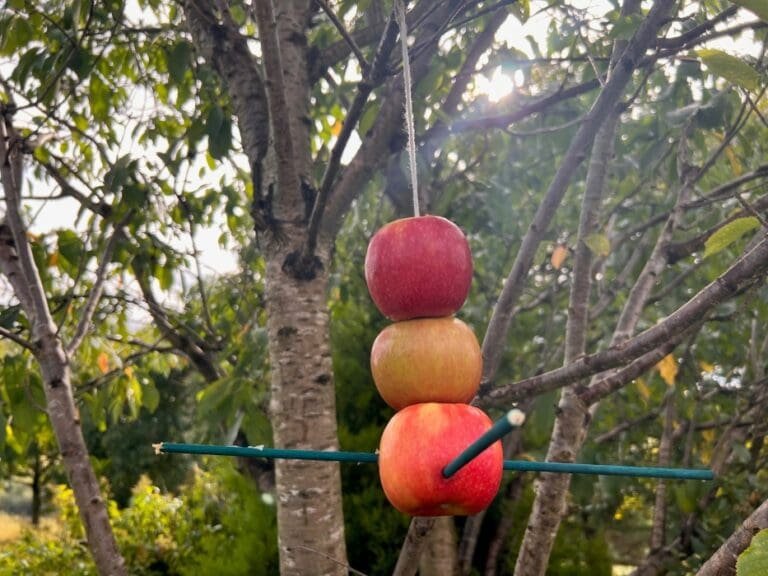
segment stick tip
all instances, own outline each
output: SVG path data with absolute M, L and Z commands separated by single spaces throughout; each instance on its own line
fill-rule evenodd
M 508 421 L 512 426 L 516 427 L 520 427 L 525 422 L 526 416 L 521 410 L 517 409 L 512 409 L 507 413 L 506 417 Z
M 152 446 L 155 455 L 160 455 L 162 452 L 163 446 L 163 442 L 159 442 L 161 443 L 153 443 Z

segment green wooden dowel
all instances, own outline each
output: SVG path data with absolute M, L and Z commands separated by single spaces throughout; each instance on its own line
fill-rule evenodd
M 492 427 L 462 452 L 443 469 L 442 473 L 445 478 L 450 478 L 460 469 L 481 453 L 492 444 L 497 441 L 517 427 L 521 426 L 525 419 L 524 415 L 520 410 L 514 409 L 509 411 L 506 415 L 495 422 Z
M 378 457 L 376 453 L 266 448 L 260 446 L 252 447 L 211 445 L 163 442 L 154 445 L 156 453 L 178 453 L 274 459 L 295 459 L 317 461 L 332 461 L 362 463 L 377 463 Z M 712 480 L 714 476 L 711 470 L 701 469 L 646 467 L 550 462 L 520 461 L 506 460 L 503 468 L 509 471 L 604 475 L 680 479 Z

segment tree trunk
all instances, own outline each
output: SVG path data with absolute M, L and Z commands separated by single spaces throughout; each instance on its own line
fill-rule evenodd
M 457 576 L 458 570 L 457 537 L 453 517 L 438 517 L 427 539 L 426 547 L 422 553 L 419 564 L 419 576 Z
M 81 431 L 79 413 L 73 399 L 69 366 L 60 341 L 51 333 L 47 344 L 42 345 L 43 351 L 38 358 L 43 378 L 48 413 L 59 446 L 69 483 L 73 490 L 79 513 L 84 526 L 89 548 L 93 555 L 99 574 L 103 576 L 127 575 L 127 571 L 113 535 L 105 503 L 102 497 L 98 480 L 91 465 L 87 448 Z
M 112 531 L 105 503 L 101 495 L 99 483 L 89 460 L 89 453 L 82 434 L 79 415 L 73 397 L 69 364 L 57 327 L 51 316 L 44 288 L 33 256 L 21 210 L 21 185 L 23 176 L 20 146 L 16 146 L 18 136 L 9 118 L 6 118 L 0 140 L 0 162 L 6 209 L 6 220 L 0 224 L 0 271 L 8 280 L 27 317 L 30 327 L 31 349 L 40 367 L 48 414 L 63 462 L 69 483 L 73 491 L 81 520 L 84 526 L 89 548 L 94 558 L 98 572 L 103 576 L 117 576 L 128 575 Z
M 496 529 L 496 531 L 489 545 L 485 565 L 484 572 L 485 576 L 496 576 L 501 553 L 512 529 L 514 522 L 514 518 L 511 513 L 506 513 L 502 517 Z M 512 502 L 520 498 L 526 483 L 525 476 L 521 474 L 517 474 L 512 480 L 508 486 L 505 495 L 506 500 Z
M 39 451 L 36 450 L 33 470 L 32 487 L 31 519 L 32 524 L 35 528 L 39 527 L 42 503 L 41 494 L 42 487 L 41 484 L 41 476 L 42 474 L 40 456 Z
M 656 550 L 662 548 L 665 544 L 666 536 L 667 502 L 667 482 L 662 479 L 657 482 L 655 493 L 655 500 L 650 541 L 650 550 Z M 664 467 L 670 465 L 673 437 L 673 422 L 675 413 L 674 400 L 674 387 L 668 391 L 665 400 L 665 410 L 663 434 L 660 443 L 658 465 Z
M 419 560 L 426 544 L 427 538 L 437 519 L 433 517 L 414 517 L 411 522 L 396 565 L 392 576 L 412 576 L 416 574 L 419 566 Z
M 618 111 L 612 110 L 595 138 L 587 174 L 586 190 L 583 199 L 578 234 L 574 269 L 569 301 L 564 360 L 566 366 L 585 354 L 591 284 L 592 252 L 585 241 L 597 228 L 608 162 L 613 152 L 613 144 L 619 116 Z M 560 522 L 566 511 L 566 496 L 570 483 L 570 475 L 544 474 L 536 482 L 536 497 L 517 560 L 515 570 L 515 576 L 536 576 L 544 574 Z M 582 446 L 590 416 L 589 408 L 577 395 L 574 388 L 565 388 L 562 393 L 557 411 L 557 415 L 547 455 L 547 461 L 573 462 Z
M 544 473 L 535 481 L 535 490 L 536 496 L 515 566 L 515 576 L 539 576 L 544 574 L 560 523 L 566 511 L 566 498 L 570 483 L 570 475 Z M 550 442 L 546 461 L 574 462 L 585 438 L 589 412 L 588 408 L 571 389 L 565 389 L 558 408 L 558 415 Z
M 326 304 L 327 267 L 310 281 L 298 280 L 284 272 L 282 265 L 293 243 L 289 241 L 269 257 L 266 274 L 266 287 L 271 375 L 270 411 L 275 447 L 338 450 L 334 387 L 329 339 L 329 316 Z M 347 573 L 341 497 L 340 469 L 339 464 L 277 459 L 275 467 L 278 502 L 278 540 L 282 575 L 343 575 Z

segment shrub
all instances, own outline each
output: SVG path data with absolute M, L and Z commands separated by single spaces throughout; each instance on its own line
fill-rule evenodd
M 182 487 L 178 495 L 163 493 L 144 476 L 133 489 L 130 505 L 121 511 L 114 502 L 110 502 L 109 510 L 114 530 L 130 574 L 138 576 L 173 575 L 183 576 L 212 575 L 232 576 L 274 574 L 277 570 L 276 526 L 274 509 L 263 503 L 255 487 L 228 463 L 218 463 L 209 471 L 197 470 L 193 481 Z M 0 548 L 0 575 L 38 576 L 58 574 L 77 576 L 95 576 L 96 571 L 83 539 L 83 532 L 71 489 L 58 486 L 54 500 L 61 527 L 60 534 L 53 535 L 27 530 L 20 539 Z

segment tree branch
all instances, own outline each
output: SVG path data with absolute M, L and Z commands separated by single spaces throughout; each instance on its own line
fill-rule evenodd
M 170 341 L 173 346 L 185 354 L 208 382 L 216 381 L 220 376 L 218 368 L 206 349 L 205 344 L 198 336 L 192 333 L 187 334 L 179 331 L 172 325 L 166 313 L 158 302 L 142 267 L 135 262 L 133 266 L 135 276 L 152 317 L 161 333 Z
M 704 248 L 706 241 L 716 232 L 734 220 L 741 218 L 754 213 L 753 211 L 760 211 L 768 209 L 768 195 L 764 195 L 750 205 L 751 211 L 741 210 L 732 214 L 725 219 L 709 229 L 694 237 L 683 241 L 668 244 L 665 248 L 666 259 L 669 264 L 674 264 L 696 252 Z
M 593 441 L 597 444 L 607 443 L 623 433 L 637 425 L 653 420 L 658 417 L 665 405 L 661 404 L 636 419 L 622 422 L 613 428 L 595 437 Z
M 672 338 L 655 349 L 648 352 L 637 358 L 620 370 L 611 373 L 604 377 L 600 377 L 592 384 L 579 394 L 582 401 L 587 405 L 593 405 L 619 390 L 652 368 L 667 355 L 673 352 L 680 343 L 688 337 L 693 335 L 701 329 L 701 322 L 686 330 L 675 334 Z
M 721 12 L 711 19 L 704 22 L 687 31 L 681 35 L 669 38 L 659 38 L 656 45 L 660 49 L 665 49 L 672 50 L 679 49 L 711 30 L 719 23 L 729 19 L 737 13 L 739 6 L 733 4 Z
M 325 0 L 315 0 L 326 14 L 338 31 L 344 40 L 355 55 L 360 65 L 361 69 L 365 72 L 369 66 L 362 52 L 348 32 L 343 24 L 336 15 Z
M 737 558 L 749 545 L 756 534 L 761 530 L 768 528 L 768 499 L 761 504 L 699 569 L 695 576 L 721 576 L 735 574 Z
M 408 532 L 392 576 L 414 576 L 418 568 L 420 556 L 426 542 L 426 538 L 435 523 L 435 519 L 430 517 L 416 517 L 411 520 Z
M 443 118 L 449 118 L 456 115 L 470 81 L 474 76 L 479 60 L 492 44 L 498 30 L 507 18 L 507 11 L 498 11 L 484 27 L 470 48 L 461 67 L 454 78 L 451 88 L 441 107 L 442 114 L 434 124 L 428 129 L 421 139 L 421 153 L 428 161 L 432 161 L 433 153 L 450 134 L 450 127 Z
M 301 198 L 300 183 L 294 162 L 294 148 L 289 119 L 290 112 L 287 103 L 280 52 L 280 46 L 277 33 L 277 25 L 273 11 L 272 0 L 255 0 L 253 5 L 259 31 L 266 81 L 267 99 L 277 162 L 277 175 L 280 195 L 284 198 Z
M 8 330 L 4 328 L 0 327 L 0 337 L 10 340 L 30 351 L 34 351 L 32 344 L 28 341 L 15 333 Z
M 374 125 L 363 140 L 362 145 L 353 159 L 345 169 L 331 193 L 320 233 L 332 237 L 338 229 L 342 217 L 354 199 L 374 172 L 384 166 L 391 154 L 398 152 L 403 148 L 405 140 L 402 136 L 402 117 L 403 95 L 402 76 L 400 75 L 387 84 L 387 92 Z M 418 3 L 432 6 L 433 10 L 418 30 L 424 30 L 425 35 L 430 30 L 440 29 L 445 19 L 450 17 L 460 1 L 452 0 L 442 3 Z M 433 42 L 428 51 L 424 51 L 412 61 L 412 69 L 415 85 L 430 69 L 432 55 L 437 48 L 437 43 Z
M 649 548 L 653 550 L 663 547 L 666 539 L 667 512 L 668 508 L 667 497 L 667 482 L 662 479 L 656 482 L 650 543 Z M 674 387 L 670 387 L 666 392 L 664 402 L 665 408 L 663 432 L 659 444 L 658 465 L 664 467 L 670 465 L 674 429 L 673 422 L 675 416 Z
M 195 46 L 227 86 L 237 120 L 244 151 L 248 158 L 254 185 L 254 204 L 258 231 L 267 229 L 269 218 L 263 212 L 261 186 L 262 162 L 269 148 L 269 116 L 266 92 L 258 64 L 249 50 L 246 39 L 238 32 L 220 24 L 213 13 L 209 3 L 198 0 L 184 0 L 183 5 L 187 27 L 190 31 Z
M 96 279 L 89 293 L 88 298 L 83 308 L 80 313 L 80 318 L 74 334 L 69 344 L 65 346 L 65 351 L 68 356 L 72 356 L 83 341 L 102 294 L 108 267 L 111 262 L 112 255 L 117 244 L 123 234 L 122 228 L 133 214 L 131 210 L 115 228 L 105 247 L 100 259 L 96 274 Z
M 7 226 L 0 227 L 5 238 L 0 247 L 0 269 L 9 279 L 29 321 L 34 354 L 40 368 L 48 415 L 62 457 L 69 482 L 73 490 L 79 514 L 99 573 L 120 576 L 127 574 L 124 561 L 118 550 L 98 483 L 89 459 L 72 393 L 69 365 L 49 309 L 44 286 L 34 260 L 21 211 L 21 196 L 22 170 L 21 141 L 12 123 L 11 114 L 4 114 L 0 126 L 0 178 L 5 191 Z
M 451 123 L 427 132 L 424 139 L 433 138 L 443 138 L 448 135 L 472 131 L 481 131 L 496 128 L 503 129 L 529 116 L 543 111 L 559 103 L 592 91 L 600 87 L 600 83 L 596 78 L 568 88 L 561 88 L 549 95 L 541 98 L 512 112 L 498 115 L 462 119 L 456 120 Z M 444 130 L 448 134 L 441 134 Z
M 310 63 L 309 79 L 312 85 L 323 77 L 327 70 L 347 58 L 351 50 L 351 46 L 344 38 L 327 47 L 322 53 L 315 51 L 315 56 Z M 385 27 L 389 24 L 380 23 L 352 32 L 351 37 L 358 46 L 365 46 L 373 43 L 382 37 Z M 434 8 L 434 2 L 422 1 L 417 3 L 407 16 L 407 22 L 409 30 L 422 20 L 429 10 Z
M 700 322 L 704 315 L 716 306 L 739 292 L 763 279 L 768 269 L 768 235 L 753 248 L 737 260 L 731 267 L 664 320 L 634 337 L 600 352 L 586 356 L 569 365 L 498 388 L 484 391 L 481 396 L 483 405 L 493 405 L 508 403 L 556 389 L 590 375 L 596 374 L 637 359 L 656 348 L 677 338 L 680 333 Z
M 339 170 L 343 153 L 354 130 L 364 110 L 365 105 L 371 92 L 384 81 L 386 77 L 387 65 L 390 54 L 396 44 L 398 28 L 392 13 L 386 25 L 370 67 L 366 70 L 364 79 L 360 83 L 354 99 L 348 111 L 336 142 L 331 152 L 312 211 L 308 227 L 307 239 L 304 251 L 304 257 L 309 256 L 314 253 L 326 203 Z
M 666 20 L 669 11 L 674 3 L 670 0 L 657 0 L 612 69 L 612 73 L 573 139 L 523 239 L 516 258 L 493 312 L 483 343 L 484 372 L 482 381 L 487 384 L 493 379 L 501 361 L 504 342 L 512 321 L 512 312 L 523 288 L 536 251 L 566 191 L 603 121 L 617 104 L 638 62 Z

